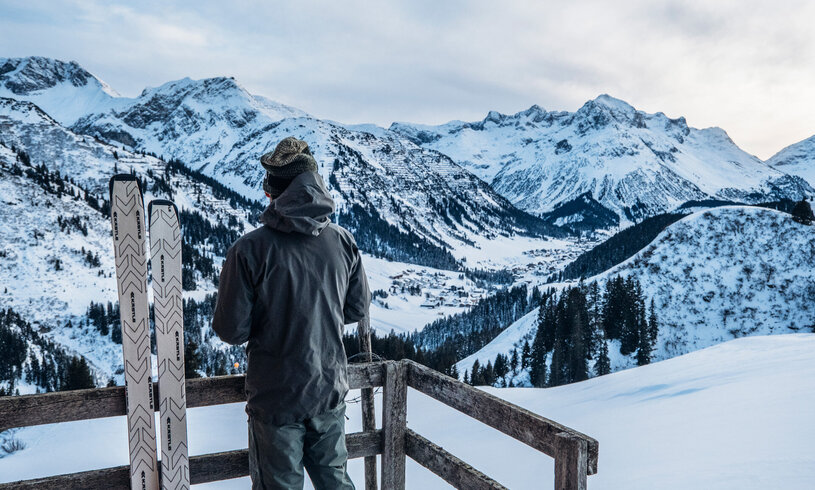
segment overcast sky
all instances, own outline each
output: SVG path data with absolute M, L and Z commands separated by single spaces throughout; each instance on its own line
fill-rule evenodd
M 0 57 L 39 55 L 77 61 L 124 95 L 135 96 L 145 87 L 184 77 L 233 76 L 251 92 L 297 107 L 317 116 L 349 123 L 406 121 L 435 124 L 454 119 L 479 120 L 491 109 L 510 114 L 537 104 L 548 110 L 574 110 L 603 92 L 618 97 L 647 112 L 661 111 L 672 117 L 684 116 L 693 127 L 721 126 L 746 151 L 765 159 L 783 147 L 815 134 L 815 1 L 647 1 L 456 1 L 446 0 L 282 2 L 214 1 L 175 2 L 159 1 L 122 2 L 83 0 L 57 2 L 0 0 Z

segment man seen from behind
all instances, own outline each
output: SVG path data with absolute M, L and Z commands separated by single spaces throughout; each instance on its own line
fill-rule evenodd
M 261 163 L 265 169 L 264 190 L 272 200 L 260 217 L 262 226 L 243 236 L 230 247 L 221 273 L 212 327 L 222 340 L 231 344 L 246 344 L 247 366 L 246 382 L 250 471 L 253 489 L 303 489 L 304 467 L 316 489 L 354 489 L 347 472 L 344 420 L 347 385 L 347 361 L 342 341 L 343 326 L 360 320 L 368 314 L 370 292 L 358 249 L 351 233 L 330 221 L 335 205 L 317 171 L 318 167 L 306 142 L 288 136 L 273 151 L 262 156 Z

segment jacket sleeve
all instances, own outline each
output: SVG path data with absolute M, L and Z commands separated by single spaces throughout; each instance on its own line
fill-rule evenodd
M 367 279 L 359 251 L 356 245 L 353 245 L 354 255 L 354 262 L 352 266 L 343 311 L 345 325 L 346 324 L 357 322 L 368 315 L 369 305 L 371 300 L 371 296 Z
M 238 247 L 232 246 L 228 252 L 222 268 L 219 281 L 217 302 L 213 317 L 212 327 L 221 340 L 230 344 L 238 345 L 248 341 L 251 328 L 251 316 L 254 299 L 254 289 L 249 272 L 250 268 L 247 262 L 247 258 L 239 251 Z

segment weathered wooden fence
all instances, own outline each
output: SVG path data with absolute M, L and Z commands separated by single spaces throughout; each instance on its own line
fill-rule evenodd
M 363 395 L 363 410 L 369 410 L 362 432 L 347 434 L 347 444 L 350 458 L 366 457 L 366 490 L 377 489 L 376 455 L 381 455 L 380 485 L 385 489 L 403 489 L 405 485 L 405 459 L 410 457 L 455 487 L 470 489 L 495 489 L 503 486 L 415 432 L 406 426 L 407 388 L 411 387 L 548 455 L 555 459 L 555 488 L 561 490 L 586 489 L 586 476 L 597 472 L 598 444 L 596 440 L 412 361 L 404 360 L 349 364 L 349 384 L 352 389 L 370 390 L 370 400 Z M 125 391 L 122 386 L 33 395 L 0 397 L 0 431 L 12 428 L 125 415 Z M 116 467 L 3 484 L 0 489 L 129 489 L 129 470 L 127 466 Z M 190 473 L 193 484 L 230 479 L 248 475 L 248 455 L 246 449 L 190 457 Z M 190 408 L 245 401 L 243 375 L 188 380 L 186 385 L 187 403 Z M 373 388 L 383 386 L 382 429 L 376 429 L 373 423 Z M 153 399 L 160 399 L 156 391 Z

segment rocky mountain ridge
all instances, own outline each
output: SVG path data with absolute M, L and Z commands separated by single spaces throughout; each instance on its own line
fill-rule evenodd
M 795 200 L 815 195 L 811 183 L 773 167 L 740 149 L 721 128 L 696 129 L 689 126 L 683 117 L 672 119 L 662 113 L 650 114 L 636 109 L 623 101 L 604 94 L 587 102 L 575 112 L 547 111 L 536 105 L 510 116 L 491 111 L 482 121 L 470 122 L 454 121 L 437 126 L 402 123 L 394 123 L 389 129 L 419 145 L 442 152 L 492 185 L 494 189 L 522 209 L 534 214 L 548 213 L 558 205 L 586 193 L 625 220 L 637 221 L 645 217 L 668 211 L 686 201 L 713 198 L 752 202 L 777 200 L 784 197 Z

